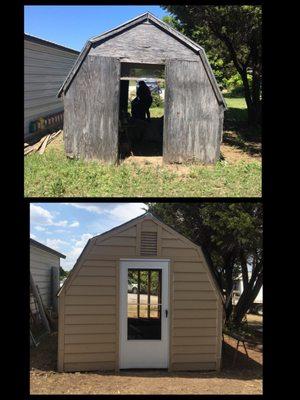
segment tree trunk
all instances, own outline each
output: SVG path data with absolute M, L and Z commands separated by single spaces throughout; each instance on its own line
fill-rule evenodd
M 241 251 L 240 260 L 241 258 L 241 268 L 242 272 L 243 286 L 244 290 L 248 285 L 249 281 L 248 274 L 247 260 L 247 256 L 245 255 L 243 251 Z
M 235 313 L 234 315 L 233 322 L 235 325 L 239 325 L 247 312 L 253 303 L 260 290 L 262 286 L 263 280 L 263 274 L 261 273 L 258 277 L 255 283 L 250 281 L 248 287 L 243 292 L 236 307 Z
M 225 270 L 226 300 L 231 296 L 231 294 L 233 287 L 233 274 L 234 258 L 232 254 L 230 254 L 225 257 Z M 227 302 L 226 309 L 226 319 L 227 321 L 230 317 L 232 313 L 232 301 L 231 299 Z
M 239 72 L 241 76 L 243 84 L 245 96 L 245 100 L 247 105 L 248 119 L 248 124 L 251 126 L 256 126 L 260 124 L 261 114 L 261 103 L 260 98 L 261 82 L 261 78 L 260 73 L 255 66 L 253 70 L 252 81 L 252 89 L 250 86 L 247 74 L 246 68 Z

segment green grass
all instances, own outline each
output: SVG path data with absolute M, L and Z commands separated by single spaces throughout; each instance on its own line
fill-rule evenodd
M 225 113 L 225 122 L 230 122 L 233 126 L 238 127 L 246 123 L 247 119 L 247 114 L 246 103 L 244 98 L 225 98 L 225 99 L 228 109 Z
M 225 100 L 228 108 L 235 108 L 242 109 L 246 109 L 246 103 L 244 98 L 229 98 L 225 96 L 226 97 Z
M 152 107 L 154 108 L 150 108 L 150 113 L 151 117 L 155 118 L 162 117 L 164 114 L 164 108 L 162 107 Z
M 150 112 L 151 118 L 158 118 L 163 116 L 164 114 L 164 107 L 150 107 Z M 128 112 L 131 113 L 131 107 L 129 104 L 128 108 Z
M 103 165 L 97 162 L 84 162 L 80 160 L 72 160 L 65 157 L 63 150 L 51 149 L 43 155 L 35 154 L 25 157 L 25 196 L 48 197 L 80 196 L 95 197 L 113 197 L 117 196 L 142 197 L 190 196 L 195 197 L 225 197 L 229 196 L 238 197 L 244 197 L 261 196 L 261 169 L 260 162 L 256 161 L 249 163 L 241 162 L 231 165 L 221 161 L 214 166 L 191 166 L 187 175 L 180 175 L 165 167 L 155 167 L 151 165 L 140 166 L 122 164 L 118 166 Z
M 95 161 L 91 162 L 67 159 L 62 144 L 53 148 L 49 148 L 42 156 L 36 153 L 25 157 L 25 197 L 65 197 L 69 196 L 104 197 L 190 197 L 261 197 L 261 161 L 254 158 L 248 158 L 232 163 L 225 161 L 220 161 L 214 166 L 191 165 L 182 172 L 177 171 L 166 166 L 142 165 L 135 164 L 105 165 Z M 151 113 L 152 117 L 162 116 L 163 108 L 152 108 Z M 237 109 L 241 99 L 227 99 L 228 105 L 232 104 Z

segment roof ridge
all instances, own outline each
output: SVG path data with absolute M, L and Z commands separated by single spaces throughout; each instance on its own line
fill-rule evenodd
M 227 105 L 214 75 L 208 60 L 204 49 L 199 45 L 177 30 L 155 16 L 151 12 L 146 12 L 120 25 L 97 36 L 90 38 L 86 43 L 69 73 L 58 92 L 57 97 L 61 96 L 62 92 L 65 92 L 68 88 L 76 74 L 89 51 L 92 45 L 102 40 L 106 40 L 113 36 L 118 34 L 128 27 L 132 27 L 132 25 L 141 23 L 146 19 L 150 21 L 166 31 L 165 33 L 171 35 L 176 39 L 192 49 L 192 50 L 198 54 L 206 71 L 216 97 L 218 102 L 222 104 L 225 109 L 227 109 Z

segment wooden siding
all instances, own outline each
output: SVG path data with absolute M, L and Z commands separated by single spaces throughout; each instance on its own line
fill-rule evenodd
M 200 57 L 197 62 L 177 60 L 169 60 L 166 64 L 166 77 L 165 110 L 163 144 L 163 158 L 165 162 L 184 162 L 193 161 L 205 163 L 213 163 L 218 160 L 220 151 L 220 136 L 222 121 L 219 114 L 219 105 Z
M 141 232 L 157 232 L 158 255 L 149 257 L 154 259 L 163 257 L 170 259 L 170 370 L 217 370 L 220 362 L 222 321 L 220 321 L 221 299 L 214 286 L 202 253 L 197 250 L 194 244 L 150 218 L 146 218 L 135 224 L 92 239 L 81 257 L 79 264 L 60 295 L 59 343 L 61 343 L 59 351 L 59 366 L 63 371 L 106 370 L 118 370 L 118 357 L 119 313 L 118 309 L 119 269 L 120 258 L 143 258 L 140 253 Z
M 57 49 L 45 44 L 33 43 L 29 40 L 25 39 L 24 44 L 24 128 L 25 138 L 29 133 L 29 125 L 30 121 L 42 116 L 63 110 L 63 104 L 61 100 L 56 97 L 58 90 L 75 62 L 77 55 L 70 51 Z
M 111 57 L 87 56 L 64 97 L 65 116 L 64 121 L 64 138 L 66 154 L 71 157 L 90 159 L 97 159 L 111 163 L 116 163 L 118 158 L 118 124 L 120 64 L 118 60 Z
M 43 303 L 49 308 L 52 304 L 52 267 L 56 267 L 59 268 L 60 264 L 60 257 L 55 255 L 31 245 L 30 248 L 30 270 L 32 275 L 35 282 L 38 286 L 42 297 Z M 56 292 L 59 288 L 59 283 L 57 280 L 56 285 Z M 31 302 L 33 301 L 31 298 Z
M 116 36 L 108 39 L 108 40 L 93 44 L 89 54 L 93 55 L 94 54 L 104 56 L 116 57 L 125 62 L 154 63 L 158 64 L 163 63 L 168 59 L 175 59 L 196 60 L 199 58 L 198 54 L 176 39 L 169 35 L 159 28 L 150 22 L 145 22 L 128 29 Z

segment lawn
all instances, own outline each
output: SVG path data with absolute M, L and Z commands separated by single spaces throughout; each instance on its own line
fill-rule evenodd
M 138 157 L 127 160 L 119 165 L 105 165 L 95 161 L 87 162 L 69 159 L 65 156 L 62 137 L 56 140 L 49 145 L 43 155 L 36 153 L 25 157 L 25 196 L 40 197 L 84 197 L 125 197 L 257 197 L 261 197 L 261 169 L 260 146 L 256 131 L 254 136 L 243 125 L 246 114 L 245 104 L 243 99 L 226 98 L 229 109 L 226 113 L 225 125 L 229 125 L 224 134 L 224 142 L 221 148 L 221 160 L 217 162 L 215 166 L 191 165 L 162 165 L 160 158 L 154 157 L 141 161 Z M 151 116 L 158 117 L 162 115 L 163 108 L 151 108 Z M 230 125 L 237 125 L 239 129 L 233 130 Z

